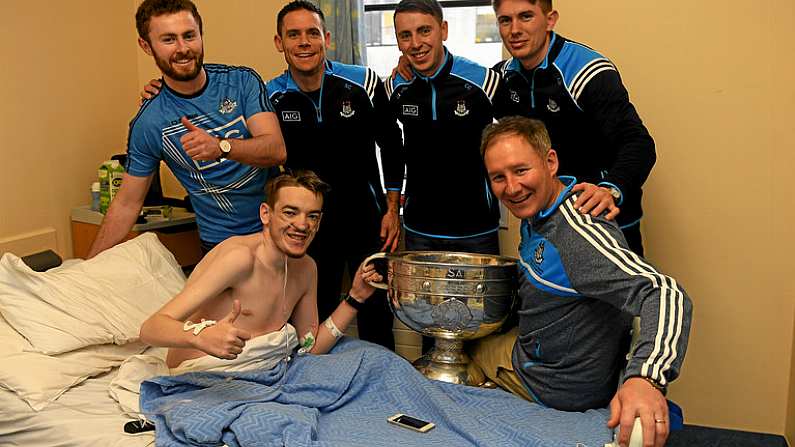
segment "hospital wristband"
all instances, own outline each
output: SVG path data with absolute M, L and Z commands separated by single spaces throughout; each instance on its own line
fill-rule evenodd
M 338 339 L 343 336 L 343 334 L 337 327 L 330 316 L 324 321 L 323 325 L 330 331 L 330 332 L 332 336 L 336 339 Z
M 198 336 L 200 332 L 208 327 L 215 325 L 216 321 L 212 320 L 208 320 L 202 319 L 200 323 L 194 323 L 189 320 L 183 324 L 183 331 L 192 331 L 194 336 Z

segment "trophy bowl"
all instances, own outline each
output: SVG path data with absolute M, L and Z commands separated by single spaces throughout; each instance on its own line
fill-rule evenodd
M 468 370 L 469 358 L 463 349 L 464 341 L 483 337 L 499 329 L 510 314 L 515 302 L 517 274 L 516 259 L 501 256 L 456 252 L 426 251 L 406 251 L 394 253 L 378 253 L 368 258 L 365 263 L 378 259 L 385 259 L 387 263 L 386 283 L 370 283 L 375 287 L 387 289 L 390 307 L 397 318 L 411 330 L 434 338 L 434 349 L 414 362 L 414 366 L 428 378 L 447 382 L 480 386 L 486 380 L 477 369 Z

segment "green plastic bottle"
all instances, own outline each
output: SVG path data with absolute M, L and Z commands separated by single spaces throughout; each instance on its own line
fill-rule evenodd
M 110 202 L 110 165 L 111 161 L 104 161 L 98 170 L 98 178 L 100 186 L 100 203 L 99 210 L 103 215 L 107 212 Z
M 123 167 L 118 160 L 113 160 L 110 162 L 109 173 L 109 189 L 110 203 L 114 199 L 120 188 L 122 183 L 123 176 L 125 171 Z

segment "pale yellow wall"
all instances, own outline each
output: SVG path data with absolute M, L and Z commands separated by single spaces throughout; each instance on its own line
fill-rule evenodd
M 795 435 L 795 401 L 793 361 L 793 317 L 795 313 L 795 284 L 789 255 L 795 248 L 795 238 L 786 225 L 794 220 L 795 204 L 787 186 L 795 160 L 790 128 L 795 96 L 792 83 L 795 7 L 790 0 L 769 0 L 762 8 L 749 6 L 748 2 L 707 0 L 680 5 L 632 0 L 605 2 L 555 2 L 562 15 L 558 30 L 605 53 L 618 65 L 634 101 L 657 142 L 659 159 L 646 188 L 644 231 L 649 258 L 663 270 L 681 280 L 695 301 L 695 320 L 683 377 L 672 386 L 671 397 L 683 406 L 689 423 Z M 0 111 L 3 162 L 0 169 L 0 239 L 49 227 L 56 228 L 60 253 L 69 256 L 68 209 L 86 202 L 97 164 L 108 155 L 124 149 L 128 121 L 136 111 L 135 99 L 142 84 L 157 74 L 153 62 L 136 47 L 132 16 L 137 2 L 76 1 L 47 3 L 47 9 L 20 0 L 0 2 L 0 50 L 6 62 L 0 74 L 5 93 Z M 206 61 L 252 66 L 266 79 L 284 69 L 283 59 L 272 47 L 275 13 L 284 2 L 247 0 L 224 2 L 205 0 L 197 2 L 205 20 Z M 509 252 L 515 247 L 507 237 L 503 242 Z M 516 227 L 509 232 L 515 240 Z
M 681 379 L 672 385 L 670 397 L 682 405 L 689 423 L 783 434 L 788 421 L 790 435 L 795 429 L 795 408 L 787 409 L 792 369 L 795 286 L 792 257 L 795 241 L 791 228 L 795 213 L 790 183 L 795 162 L 792 134 L 795 91 L 793 86 L 795 27 L 795 4 L 790 0 L 772 0 L 760 3 L 718 0 L 680 3 L 618 0 L 607 2 L 555 2 L 561 14 L 558 31 L 602 51 L 618 65 L 633 100 L 657 142 L 658 162 L 646 187 L 644 231 L 648 257 L 663 270 L 680 279 L 694 300 L 695 314 L 690 346 Z
M 0 1 L 0 49 L 3 59 L 0 77 L 3 93 L 0 103 L 0 192 L 0 240 L 13 240 L 20 235 L 54 229 L 58 252 L 63 256 L 71 255 L 69 216 L 70 207 L 88 203 L 90 198 L 89 185 L 96 177 L 96 169 L 103 160 L 112 154 L 123 150 L 128 120 L 136 108 L 134 90 L 137 82 L 133 30 L 131 25 L 132 7 L 129 3 L 97 0 L 74 0 L 65 2 Z
M 789 397 L 788 409 L 786 415 L 786 425 L 785 430 L 786 436 L 789 441 L 790 446 L 795 446 L 795 328 L 793 328 L 792 343 L 792 356 L 790 368 L 790 374 Z

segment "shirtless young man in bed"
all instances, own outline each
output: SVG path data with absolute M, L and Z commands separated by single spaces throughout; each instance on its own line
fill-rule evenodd
M 292 339 L 290 350 L 295 347 L 295 333 L 302 334 L 298 341 L 307 352 L 322 354 L 329 350 L 356 315 L 359 307 L 372 294 L 373 289 L 366 281 L 380 281 L 381 277 L 371 265 L 359 267 L 348 296 L 323 324 L 319 324 L 316 295 L 317 271 L 314 260 L 305 254 L 318 229 L 322 214 L 323 195 L 329 187 L 310 171 L 301 171 L 272 178 L 266 185 L 267 201 L 260 206 L 259 214 L 263 225 L 262 233 L 229 238 L 210 251 L 195 269 L 181 292 L 145 321 L 141 328 L 140 337 L 142 341 L 153 346 L 169 347 L 167 366 L 172 369 L 189 360 L 211 355 L 220 359 L 234 360 L 255 337 L 287 331 L 288 340 Z

